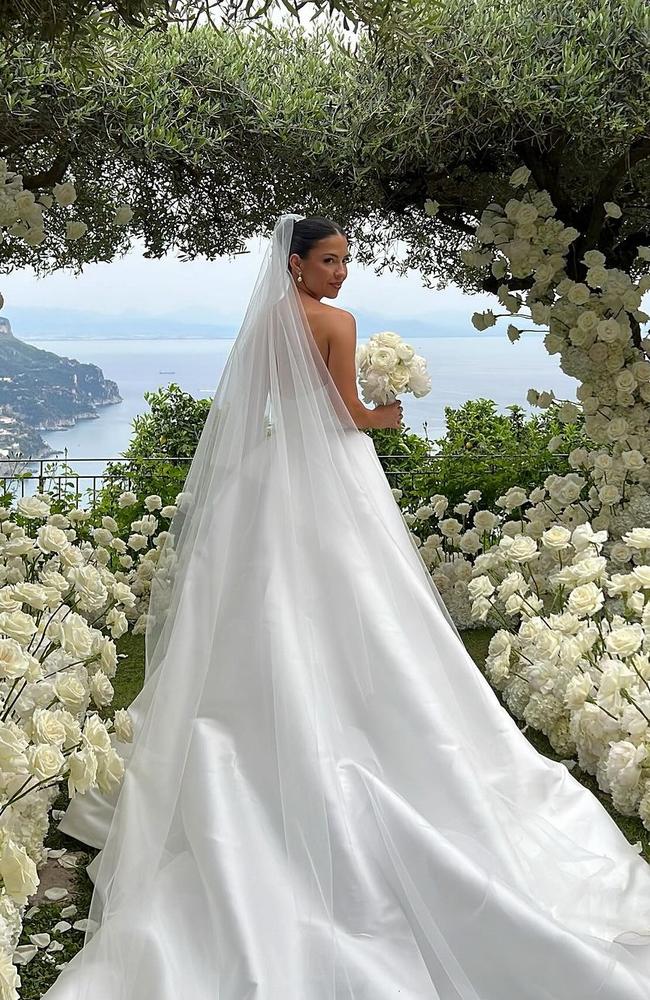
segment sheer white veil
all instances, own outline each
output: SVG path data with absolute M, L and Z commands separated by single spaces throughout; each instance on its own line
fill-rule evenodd
M 349 658 L 349 681 L 364 698 L 372 691 L 371 633 L 375 630 L 361 599 L 341 595 L 336 576 L 345 565 L 336 546 L 346 546 L 350 578 L 360 596 L 369 576 L 386 609 L 392 606 L 395 559 L 410 561 L 419 586 L 429 590 L 447 623 L 458 633 L 395 503 L 386 524 L 386 496 L 379 506 L 377 492 L 391 493 L 370 437 L 357 428 L 314 341 L 287 262 L 295 222 L 304 216 L 287 214 L 278 218 L 239 332 L 227 360 L 168 533 L 160 547 L 152 583 L 146 634 L 146 669 L 126 771 L 97 871 L 83 949 L 60 975 L 67 1000 L 135 1000 L 159 980 L 157 998 L 167 997 L 165 982 L 177 981 L 167 965 L 179 956 L 158 954 L 158 942 L 169 940 L 170 923 L 177 919 L 176 936 L 193 913 L 201 925 L 191 927 L 195 959 L 205 935 L 205 976 L 214 972 L 227 931 L 214 904 L 213 865 L 219 864 L 201 835 L 215 825 L 214 812 L 224 824 L 227 805 L 206 794 L 207 761 L 229 759 L 237 774 L 251 773 L 250 755 L 259 753 L 254 766 L 270 769 L 266 779 L 276 791 L 292 878 L 308 877 L 322 830 L 319 794 L 306 746 L 318 756 L 319 713 L 336 712 L 336 704 L 314 704 L 309 692 L 312 679 L 328 669 L 322 654 Z M 273 753 L 263 733 L 247 744 L 247 721 L 273 716 Z M 221 845 L 227 855 L 247 839 L 241 828 Z M 220 750 L 198 753 L 208 732 Z M 346 636 L 336 628 L 338 613 L 346 614 Z M 301 734 L 299 755 L 292 751 L 297 729 Z M 165 899 L 174 901 L 176 915 L 165 912 Z M 259 822 L 251 802 L 251 824 Z M 237 726 L 237 743 L 229 738 Z

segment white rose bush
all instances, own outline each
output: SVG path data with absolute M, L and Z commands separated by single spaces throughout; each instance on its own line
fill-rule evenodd
M 620 268 L 607 268 L 605 255 L 597 250 L 587 251 L 580 262 L 584 271 L 584 282 L 569 278 L 566 268 L 571 246 L 580 233 L 554 217 L 556 210 L 547 191 L 540 191 L 530 186 L 520 199 L 512 198 L 503 206 L 492 202 L 480 217 L 475 246 L 461 254 L 467 267 L 489 267 L 494 276 L 503 280 L 497 297 L 506 311 L 500 315 L 521 318 L 524 304 L 529 308 L 525 318 L 537 325 L 549 326 L 543 341 L 550 354 L 559 354 L 561 370 L 580 381 L 576 393 L 579 403 L 564 401 L 558 410 L 561 421 L 571 425 L 582 410 L 585 433 L 595 446 L 581 450 L 575 464 L 583 474 L 590 471 L 601 508 L 592 522 L 595 529 L 605 528 L 616 538 L 637 525 L 650 525 L 650 339 L 641 335 L 641 328 L 650 318 L 641 308 L 641 296 L 650 289 L 650 247 L 638 246 L 635 264 L 643 272 L 636 282 Z M 553 392 L 531 389 L 527 397 L 532 406 L 548 407 L 555 400 Z M 494 325 L 498 316 L 489 310 L 474 314 L 471 321 L 479 331 Z M 605 220 L 621 225 L 621 210 L 614 202 L 603 203 Z M 529 168 L 521 167 L 509 177 L 513 188 L 529 184 Z M 533 279 L 531 287 L 523 293 L 511 294 L 508 279 Z M 523 331 L 512 323 L 506 332 L 514 343 Z M 560 434 L 552 444 L 556 450 L 564 444 Z
M 358 346 L 356 350 L 356 362 L 358 378 L 364 402 L 384 405 L 394 401 L 399 393 L 412 392 L 417 398 L 426 395 L 431 389 L 431 379 L 427 372 L 426 359 L 416 353 L 412 346 L 406 343 L 399 334 L 391 331 L 384 331 L 372 335 L 367 342 Z
M 505 205 L 489 204 L 476 231 L 476 246 L 462 255 L 468 267 L 487 267 L 502 281 L 498 296 L 507 317 L 518 316 L 525 301 L 531 322 L 549 326 L 544 342 L 550 353 L 559 353 L 562 370 L 579 380 L 577 402 L 557 400 L 551 391 L 529 390 L 529 404 L 556 408 L 560 421 L 569 426 L 582 414 L 587 444 L 568 452 L 569 474 L 551 475 L 533 489 L 514 486 L 496 500 L 497 511 L 480 508 L 480 491 L 472 490 L 450 510 L 446 496 L 437 493 L 402 515 L 458 627 L 486 624 L 494 628 L 486 661 L 486 675 L 516 718 L 546 735 L 557 754 L 576 756 L 579 767 L 591 774 L 622 815 L 637 815 L 650 831 L 650 428 L 650 340 L 640 329 L 650 318 L 641 308 L 641 297 L 650 287 L 650 275 L 643 273 L 635 283 L 628 274 L 608 266 L 600 251 L 587 251 L 583 258 L 584 282 L 574 281 L 566 272 L 567 255 L 579 232 L 559 222 L 547 192 L 532 189 Z M 494 325 L 498 316 L 491 310 L 472 316 L 478 331 Z M 507 277 L 534 279 L 524 294 L 511 294 Z M 531 171 L 521 167 L 509 179 L 514 187 L 527 183 Z M 636 261 L 642 271 L 650 259 L 650 247 L 639 246 Z M 548 443 L 550 452 L 561 450 L 568 442 L 560 433 Z M 607 218 L 620 219 L 619 207 L 610 201 L 603 205 Z M 506 334 L 514 344 L 524 331 L 510 323 Z
M 474 616 L 483 621 L 491 614 L 502 622 L 490 641 L 485 673 L 515 716 L 546 735 L 554 749 L 565 756 L 577 754 L 578 766 L 595 776 L 600 788 L 611 795 L 615 807 L 624 815 L 638 815 L 646 828 L 650 830 L 650 528 L 634 528 L 622 537 L 631 557 L 624 570 L 614 570 L 603 552 L 609 534 L 586 523 L 572 529 L 554 524 L 537 539 L 524 534 L 504 535 L 498 543 L 477 557 L 468 587 Z
M 25 962 L 34 955 L 14 955 L 27 899 L 39 885 L 38 867 L 48 858 L 43 843 L 48 830 L 49 810 L 64 781 L 71 797 L 96 786 L 106 794 L 121 783 L 125 765 L 110 736 L 125 744 L 134 738 L 129 712 L 120 708 L 105 722 L 99 714 L 114 699 L 112 682 L 119 660 L 115 641 L 129 629 L 129 619 L 141 622 L 145 617 L 139 607 L 146 593 L 157 546 L 148 544 L 153 528 L 149 515 L 132 522 L 128 541 L 117 536 L 117 521 L 104 515 L 99 525 L 91 526 L 92 513 L 78 508 L 56 513 L 50 495 L 38 493 L 15 501 L 15 507 L 0 506 L 0 954 L 3 965 L 2 999 L 17 997 L 20 980 L 13 961 Z M 125 508 L 137 498 L 125 492 L 120 499 Z M 155 510 L 160 497 L 146 497 Z M 165 512 L 170 517 L 176 508 L 171 505 Z

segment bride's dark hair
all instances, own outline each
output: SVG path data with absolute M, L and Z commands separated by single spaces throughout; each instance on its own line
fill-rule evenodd
M 329 236 L 339 234 L 348 238 L 342 227 L 332 220 L 322 217 L 307 217 L 294 223 L 288 258 L 296 252 L 300 257 L 305 258 L 313 246 L 320 240 Z

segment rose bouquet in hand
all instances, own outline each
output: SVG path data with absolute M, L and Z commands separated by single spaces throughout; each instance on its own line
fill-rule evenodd
M 358 345 L 356 353 L 356 362 L 359 381 L 364 402 L 382 405 L 393 402 L 399 393 L 412 392 L 417 398 L 425 395 L 431 390 L 431 379 L 427 372 L 425 359 L 415 353 L 414 349 L 395 332 L 384 331 L 371 336 L 367 344 Z

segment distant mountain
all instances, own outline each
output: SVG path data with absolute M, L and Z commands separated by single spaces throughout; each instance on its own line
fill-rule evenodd
M 100 368 L 93 364 L 83 363 L 25 343 L 13 335 L 10 321 L 0 316 L 0 458 L 17 457 L 44 458 L 58 453 L 48 447 L 37 432 L 43 430 L 61 429 L 73 425 L 79 418 L 98 418 L 97 407 L 122 402 L 117 385 L 113 380 L 105 379 Z
M 229 338 L 233 336 L 232 326 L 226 325 L 191 322 L 181 317 L 155 317 L 145 316 L 123 317 L 76 310 L 64 310 L 22 307 L 11 307 L 11 320 L 16 336 L 28 337 L 32 340 L 43 339 L 149 339 L 170 337 Z
M 167 339 L 233 339 L 238 332 L 238 323 L 211 323 L 189 320 L 185 315 L 143 316 L 113 316 L 84 311 L 47 309 L 26 307 L 11 307 L 11 319 L 16 336 L 27 337 L 31 340 L 66 339 Z M 439 311 L 429 320 L 419 319 L 394 319 L 355 308 L 359 339 L 366 339 L 373 333 L 388 329 L 400 333 L 404 338 L 465 337 L 505 337 L 505 329 L 501 327 L 478 333 L 472 325 L 470 314 L 461 318 L 454 312 L 446 313 Z

